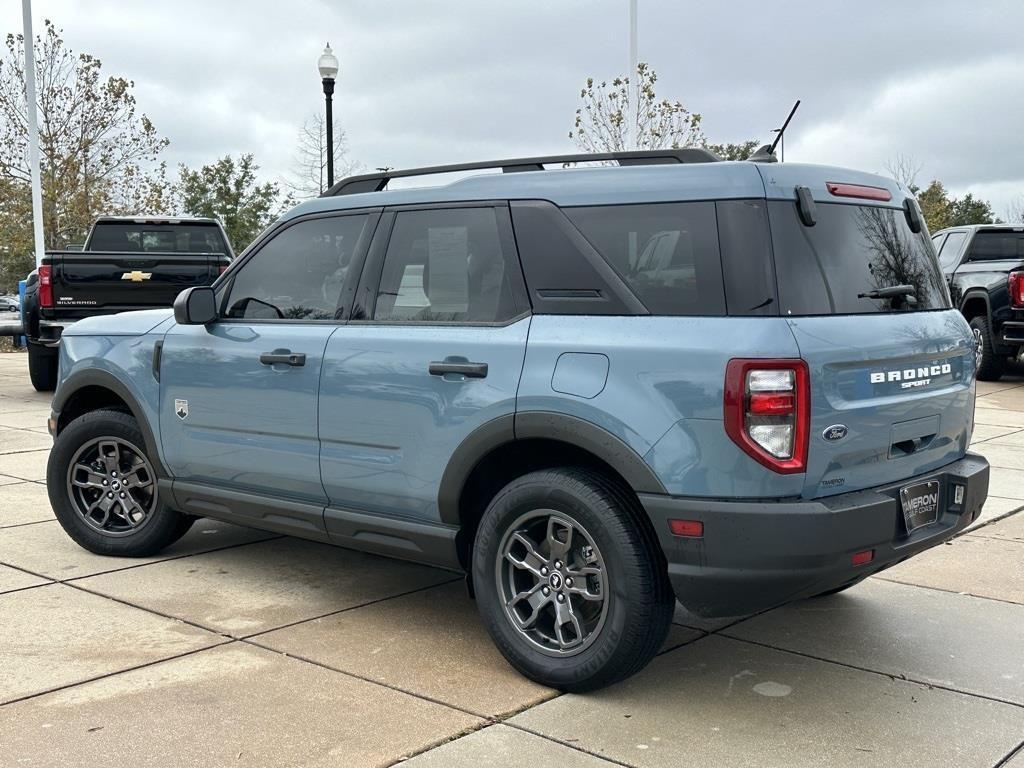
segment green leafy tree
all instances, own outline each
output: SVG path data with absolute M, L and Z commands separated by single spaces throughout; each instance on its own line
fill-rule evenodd
M 100 59 L 88 54 L 76 54 L 66 46 L 58 28 L 47 19 L 43 32 L 34 40 L 45 246 L 54 250 L 82 240 L 96 214 L 166 213 L 170 198 L 170 186 L 159 157 L 168 144 L 145 115 L 138 112 L 132 81 L 122 77 L 104 77 Z M 12 281 L 24 276 L 33 266 L 30 178 L 23 36 L 8 33 L 0 59 L 0 231 L 9 250 L 2 254 L 1 288 L 11 290 Z
M 935 232 L 950 226 L 953 219 L 952 204 L 943 184 L 937 180 L 933 180 L 925 189 L 917 193 L 917 198 L 930 232 Z
M 598 82 L 589 77 L 580 93 L 580 106 L 576 109 L 574 124 L 569 136 L 582 151 L 589 152 L 609 152 L 636 149 L 655 149 L 703 146 L 705 142 L 701 127 L 701 115 L 687 110 L 681 102 L 658 98 L 655 89 L 658 74 L 646 63 L 640 62 L 634 77 L 617 77 L 610 81 Z
M 724 160 L 736 161 L 748 159 L 762 144 L 756 140 L 743 141 L 745 142 L 735 143 L 713 144 L 709 143 L 705 144 L 706 148 L 712 151 Z
M 951 226 L 962 226 L 974 224 L 990 224 L 998 221 L 995 216 L 990 204 L 986 201 L 976 198 L 969 192 L 961 198 L 951 200 Z
M 179 191 L 182 211 L 191 215 L 218 219 L 222 223 L 235 251 L 240 252 L 252 242 L 258 234 L 277 218 L 285 209 L 293 204 L 291 197 L 282 197 L 279 186 L 272 182 L 259 183 L 257 175 L 259 168 L 251 154 L 241 154 L 237 160 L 228 155 L 195 171 L 181 165 Z

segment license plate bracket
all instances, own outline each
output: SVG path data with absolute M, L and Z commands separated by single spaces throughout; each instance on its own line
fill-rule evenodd
M 939 481 L 931 480 L 903 487 L 900 491 L 900 501 L 907 534 L 909 535 L 919 528 L 935 523 L 938 518 L 940 495 Z

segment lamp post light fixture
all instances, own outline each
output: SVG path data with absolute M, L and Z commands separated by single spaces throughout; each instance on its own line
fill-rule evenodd
M 327 185 L 329 189 L 334 183 L 334 147 L 332 99 L 335 87 L 335 82 L 339 69 L 339 62 L 328 43 L 318 61 L 318 69 L 322 79 L 323 91 L 325 96 L 326 112 L 327 166 Z

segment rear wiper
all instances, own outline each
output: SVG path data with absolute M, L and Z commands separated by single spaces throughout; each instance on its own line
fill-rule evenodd
M 858 298 L 877 299 L 910 296 L 916 296 L 916 289 L 913 285 L 902 284 L 872 290 L 857 295 Z

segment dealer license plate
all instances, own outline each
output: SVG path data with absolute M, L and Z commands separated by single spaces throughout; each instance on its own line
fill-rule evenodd
M 908 534 L 919 528 L 932 524 L 937 520 L 939 507 L 939 482 L 934 480 L 905 487 L 900 490 L 900 499 L 907 532 Z

